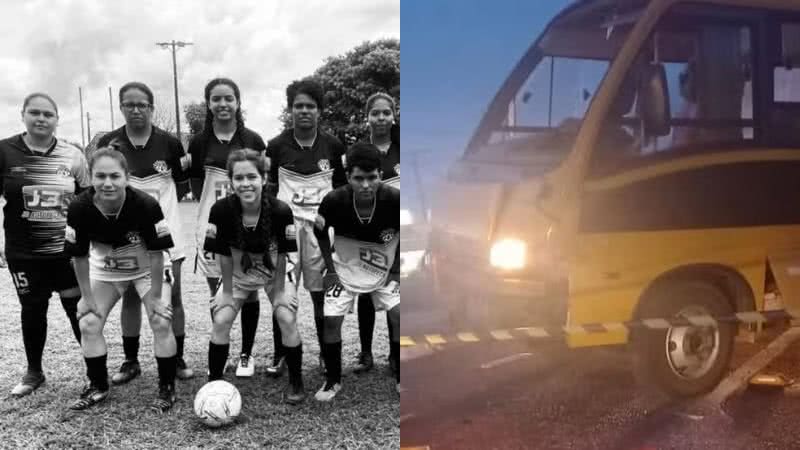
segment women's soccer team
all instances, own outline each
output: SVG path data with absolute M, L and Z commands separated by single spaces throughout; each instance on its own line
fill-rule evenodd
M 43 356 L 47 332 L 47 311 L 50 297 L 56 291 L 84 356 L 88 384 L 69 407 L 79 411 L 106 400 L 110 390 L 104 326 L 115 304 L 122 298 L 121 321 L 124 362 L 109 379 L 114 386 L 126 383 L 142 374 L 138 356 L 143 303 L 153 337 L 159 385 L 151 407 L 160 413 L 169 410 L 176 401 L 175 381 L 195 376 L 184 357 L 186 330 L 180 277 L 185 257 L 178 201 L 191 190 L 199 201 L 194 266 L 207 280 L 211 299 L 207 370 L 208 381 L 222 379 L 230 353 L 230 332 L 234 321 L 241 312 L 242 345 L 235 375 L 244 378 L 254 376 L 253 347 L 260 314 L 259 292 L 264 291 L 272 309 L 274 355 L 265 372 L 275 378 L 289 372 L 283 401 L 297 405 L 307 398 L 302 372 L 303 346 L 297 326 L 299 281 L 310 292 L 316 329 L 319 367 L 327 380 L 314 396 L 320 402 L 330 401 L 341 391 L 341 325 L 344 314 L 358 309 L 361 352 L 353 371 L 359 373 L 373 369 L 372 340 L 376 310 L 387 310 L 390 345 L 389 365 L 400 392 L 399 335 L 399 131 L 395 99 L 379 91 L 364 102 L 369 138 L 347 149 L 336 137 L 322 130 L 319 123 L 324 104 L 324 89 L 312 78 L 290 83 L 285 93 L 293 125 L 266 143 L 258 133 L 244 126 L 241 92 L 234 80 L 216 77 L 205 86 L 206 117 L 204 130 L 192 138 L 186 153 L 178 138 L 152 124 L 155 97 L 146 83 L 129 82 L 119 90 L 119 105 L 126 124 L 102 137 L 87 160 L 81 149 L 55 136 L 59 118 L 57 104 L 47 93 L 30 93 L 22 103 L 22 118 L 26 131 L 0 141 L 0 193 L 5 197 L 4 218 L 5 248 L 0 254 L 6 261 L 21 304 L 21 327 L 28 368 L 10 395 L 23 398 L 44 384 Z

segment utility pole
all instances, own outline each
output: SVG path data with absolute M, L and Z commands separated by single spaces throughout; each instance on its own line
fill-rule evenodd
M 88 140 L 91 144 L 91 134 L 90 121 L 91 121 L 90 117 L 90 113 L 87 111 L 86 113 L 87 129 Z
M 113 108 L 113 103 L 112 90 L 110 85 L 108 89 L 109 93 L 109 102 L 110 114 L 111 126 L 111 130 L 114 130 L 114 120 L 113 115 L 114 117 Z
M 172 54 L 174 87 L 176 122 L 176 134 L 178 139 L 181 140 L 180 127 L 180 112 L 178 96 L 177 71 L 176 60 L 176 49 L 179 47 L 183 47 L 194 44 L 190 42 L 177 41 L 173 40 L 169 42 L 158 42 L 155 44 L 165 49 L 171 48 Z
M 84 131 L 84 125 L 83 116 L 84 114 L 83 110 L 82 93 L 82 89 L 83 88 L 79 87 L 79 93 L 80 113 L 81 129 L 82 145 L 85 149 L 86 145 Z

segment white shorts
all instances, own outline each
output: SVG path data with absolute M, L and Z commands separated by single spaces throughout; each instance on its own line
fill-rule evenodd
M 325 269 L 325 262 L 317 240 L 314 234 L 314 223 L 305 220 L 299 219 L 295 221 L 297 231 L 296 239 L 297 239 L 298 254 L 296 258 L 296 266 L 300 269 L 296 272 L 302 274 L 303 286 L 310 291 L 321 291 L 324 289 L 323 284 L 323 273 Z
M 296 313 L 299 307 L 299 302 L 296 290 L 293 284 L 286 281 L 284 295 L 281 299 L 274 299 L 268 295 L 268 298 L 274 311 L 278 306 L 284 306 Z M 258 290 L 239 288 L 234 283 L 233 290 L 233 298 L 240 308 L 243 303 L 250 301 L 248 300 L 258 301 Z M 220 285 L 215 296 L 217 299 L 221 299 L 222 293 L 222 289 Z M 250 298 L 255 294 L 255 299 Z
M 352 310 L 357 299 L 360 294 L 349 291 L 340 285 L 336 285 L 326 291 L 325 295 L 324 312 L 324 316 L 343 316 Z M 396 281 L 390 281 L 387 285 L 374 291 L 369 293 L 376 311 L 389 310 L 400 304 L 400 284 Z
M 114 286 L 120 296 L 124 295 L 125 291 L 132 287 L 135 289 L 140 299 L 141 299 L 150 291 L 152 284 L 152 279 L 149 273 L 137 279 L 121 281 L 111 281 L 95 280 L 95 281 L 109 284 Z M 165 268 L 163 282 L 170 285 L 174 279 L 170 268 Z
M 201 275 L 207 278 L 221 278 L 221 273 L 218 259 L 216 253 L 205 251 L 202 247 L 198 247 L 195 263 L 195 272 L 199 271 Z

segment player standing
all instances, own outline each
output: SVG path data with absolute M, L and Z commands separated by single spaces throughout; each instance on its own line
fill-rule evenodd
M 81 339 L 76 313 L 80 292 L 69 258 L 64 252 L 64 232 L 66 224 L 66 208 L 74 194 L 90 185 L 85 159 L 80 149 L 54 136 L 58 122 L 58 110 L 55 101 L 45 93 L 33 93 L 25 98 L 22 109 L 22 119 L 27 131 L 0 141 L 0 189 L 6 200 L 4 210 L 5 258 L 21 304 L 21 320 L 23 340 L 27 359 L 27 370 L 20 383 L 13 388 L 10 395 L 18 397 L 29 395 L 45 381 L 42 365 L 42 358 L 47 332 L 47 312 L 52 292 L 57 292 L 79 344 Z
M 150 88 L 142 82 L 129 82 L 119 89 L 120 109 L 125 119 L 125 125 L 103 136 L 98 143 L 98 148 L 113 145 L 126 159 L 129 170 L 129 185 L 149 194 L 158 201 L 171 230 L 181 230 L 181 221 L 178 208 L 178 199 L 189 190 L 188 180 L 181 167 L 181 159 L 184 155 L 183 147 L 177 138 L 154 126 L 151 121 L 154 107 L 154 97 Z M 121 322 L 125 359 L 118 372 L 112 376 L 112 384 L 126 383 L 142 373 L 138 360 L 139 336 L 141 325 L 141 300 L 134 289 L 130 288 L 124 293 L 121 311 Z M 191 378 L 194 372 L 184 362 L 185 317 L 181 293 L 181 267 L 185 259 L 184 244 L 178 232 L 172 236 L 175 245 L 169 252 L 169 260 L 164 263 L 170 269 L 173 276 L 171 295 L 173 314 L 172 325 L 177 347 L 177 377 L 183 379 Z
M 236 150 L 246 148 L 261 152 L 266 149 L 263 139 L 255 132 L 245 127 L 241 107 L 241 96 L 239 88 L 232 80 L 225 78 L 217 78 L 208 82 L 204 90 L 204 94 L 207 107 L 204 131 L 192 139 L 188 150 L 191 162 L 189 172 L 195 194 L 200 192 L 196 241 L 197 248 L 196 267 L 206 278 L 212 298 L 217 291 L 221 273 L 214 252 L 204 251 L 205 232 L 211 207 L 218 200 L 227 196 L 230 192 L 230 183 L 226 167 L 229 154 Z M 241 317 L 242 331 L 242 349 L 236 373 L 237 377 L 249 377 L 254 374 L 255 366 L 251 356 L 260 314 L 260 306 L 257 293 L 242 305 Z M 278 329 L 277 322 L 273 319 L 273 328 Z
M 271 192 L 292 208 L 297 229 L 298 263 L 298 274 L 302 273 L 303 285 L 309 291 L 313 302 L 315 323 L 320 350 L 323 344 L 323 314 L 324 292 L 322 276 L 325 264 L 313 231 L 314 220 L 323 197 L 334 188 L 346 183 L 342 162 L 344 147 L 337 138 L 319 129 L 318 122 L 323 106 L 323 91 L 321 85 L 315 81 L 307 79 L 291 83 L 286 90 L 288 106 L 291 112 L 293 126 L 268 142 L 266 154 L 270 161 L 269 181 Z M 281 360 L 277 357 L 268 373 L 277 375 L 281 374 Z M 277 347 L 280 340 L 278 335 L 275 339 Z M 319 366 L 324 367 L 322 357 Z
M 217 201 L 211 208 L 204 249 L 217 255 L 222 275 L 222 286 L 212 301 L 213 330 L 209 346 L 209 381 L 221 379 L 228 355 L 230 330 L 237 313 L 246 300 L 264 288 L 273 306 L 273 316 L 277 318 L 282 331 L 283 346 L 289 368 L 289 389 L 284 400 L 291 404 L 301 403 L 306 396 L 302 379 L 302 345 L 296 323 L 297 302 L 296 289 L 292 282 L 286 283 L 286 253 L 296 250 L 295 227 L 291 209 L 283 202 L 268 194 L 266 190 L 266 161 L 259 153 L 251 150 L 237 150 L 231 153 L 227 163 L 228 173 L 234 193 Z
M 359 294 L 369 294 L 376 309 L 387 310 L 392 329 L 391 344 L 398 392 L 400 388 L 399 355 L 400 286 L 399 281 L 399 219 L 400 195 L 399 190 L 380 182 L 381 153 L 372 144 L 356 143 L 347 151 L 347 173 L 349 184 L 326 195 L 320 206 L 315 231 L 326 264 L 325 285 L 325 342 L 323 350 L 326 366 L 326 382 L 314 397 L 320 401 L 331 401 L 341 389 L 341 329 L 345 314 L 351 309 Z M 336 253 L 332 253 L 328 231 L 333 228 Z
M 396 106 L 394 99 L 388 94 L 379 92 L 370 96 L 366 102 L 366 108 L 367 121 L 370 132 L 370 142 L 380 151 L 381 159 L 382 178 L 384 183 L 400 190 L 400 152 L 399 133 L 393 133 L 395 129 Z M 372 343 L 375 321 L 375 309 L 369 294 L 360 294 L 358 301 L 358 320 L 361 349 L 358 362 L 354 369 L 357 374 L 371 370 L 373 366 Z M 387 320 L 390 338 L 393 333 L 392 322 Z M 394 364 L 394 356 L 391 348 L 389 357 L 390 365 Z
M 128 168 L 125 158 L 120 152 L 107 147 L 97 150 L 91 157 L 89 164 L 92 187 L 78 196 L 69 206 L 65 243 L 65 252 L 73 257 L 75 271 L 82 295 L 77 311 L 82 335 L 82 347 L 90 383 L 70 408 L 76 410 L 86 409 L 106 399 L 109 392 L 106 361 L 107 349 L 103 329 L 110 311 L 128 287 L 133 287 L 146 307 L 154 339 L 154 347 L 159 376 L 159 392 L 151 407 L 160 412 L 170 409 L 176 400 L 174 380 L 176 372 L 176 344 L 171 325 L 172 313 L 170 294 L 172 276 L 169 269 L 164 270 L 164 252 L 174 246 L 168 224 L 157 201 L 148 194 L 128 185 Z

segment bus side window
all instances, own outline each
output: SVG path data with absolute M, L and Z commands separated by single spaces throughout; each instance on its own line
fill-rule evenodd
M 648 42 L 644 44 L 604 121 L 590 166 L 601 172 L 620 170 L 630 162 L 664 152 L 683 154 L 744 144 L 754 138 L 751 73 L 753 67 L 751 19 L 744 12 L 741 20 L 719 21 L 716 12 L 730 12 L 736 9 L 713 6 L 704 7 L 677 5 L 661 19 Z M 671 114 L 671 132 L 665 136 L 644 136 L 635 101 L 631 103 L 627 85 L 630 80 L 636 80 L 637 65 L 657 60 L 665 69 Z M 633 144 L 633 148 L 620 144 L 609 136 L 619 135 L 619 129 L 625 130 Z

